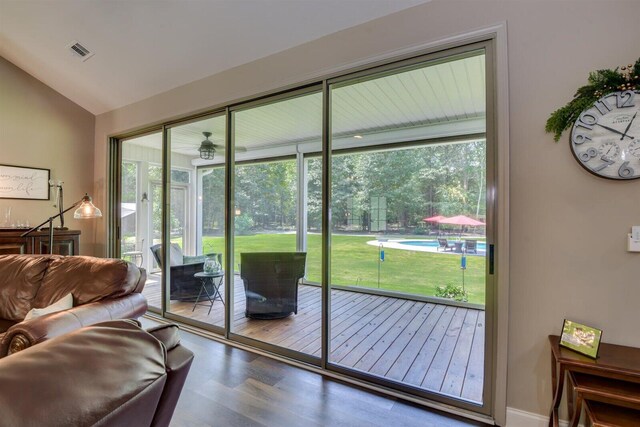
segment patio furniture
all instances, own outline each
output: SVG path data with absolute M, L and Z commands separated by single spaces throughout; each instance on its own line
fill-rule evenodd
M 212 273 L 199 272 L 193 276 L 201 281 L 201 287 L 191 312 L 195 311 L 196 305 L 208 305 L 204 302 L 199 302 L 201 296 L 209 301 L 209 309 L 208 314 L 210 314 L 215 301 L 220 300 L 224 306 L 224 300 L 219 290 L 223 280 L 224 275 L 224 271 L 220 271 Z M 210 285 L 211 292 L 207 289 L 207 285 Z M 204 297 L 202 294 L 204 291 Z
M 142 250 L 138 250 L 135 244 L 127 251 L 122 253 L 122 258 L 135 264 L 139 267 L 142 267 L 144 260 L 143 254 Z M 144 239 L 141 239 L 141 243 L 140 247 L 144 247 Z
M 465 240 L 465 245 L 466 253 L 470 253 L 472 252 L 475 254 L 477 254 L 477 241 L 475 240 Z
M 241 276 L 244 283 L 246 298 L 246 306 L 245 317 L 259 319 L 277 319 L 286 317 L 297 312 L 298 282 L 305 274 L 306 252 L 257 252 L 255 253 L 241 253 Z
M 171 243 L 170 248 L 170 299 L 173 300 L 192 302 L 196 300 L 201 289 L 201 281 L 193 275 L 203 271 L 204 262 L 206 257 L 216 257 L 221 265 L 222 255 L 217 253 L 212 253 L 200 256 L 184 256 L 182 250 L 176 243 Z M 162 244 L 152 245 L 150 249 L 159 267 L 164 271 L 162 260 Z
M 444 251 L 450 250 L 448 251 L 453 251 L 453 250 L 455 246 L 448 243 L 447 239 L 442 238 L 438 238 L 438 246 L 437 250 L 438 252 L 441 248 Z

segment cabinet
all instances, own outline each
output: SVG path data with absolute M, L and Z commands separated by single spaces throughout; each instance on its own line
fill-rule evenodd
M 13 229 L 0 229 L 0 255 L 13 254 L 49 254 L 49 231 L 40 231 L 34 232 L 25 238 L 20 236 L 27 230 Z M 79 255 L 79 241 L 81 230 L 54 230 L 53 250 L 54 254 L 67 255 Z

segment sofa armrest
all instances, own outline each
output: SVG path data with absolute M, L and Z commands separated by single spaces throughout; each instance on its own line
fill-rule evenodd
M 29 347 L 52 338 L 71 332 L 82 327 L 105 321 L 126 318 L 138 318 L 147 311 L 147 299 L 140 293 L 133 293 L 123 297 L 90 303 L 59 312 L 53 313 L 18 323 L 8 329 L 0 342 L 0 357 L 15 353 Z

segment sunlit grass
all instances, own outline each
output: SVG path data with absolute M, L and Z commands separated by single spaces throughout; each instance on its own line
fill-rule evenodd
M 332 242 L 331 282 L 336 285 L 347 285 L 381 289 L 426 296 L 435 296 L 436 287 L 451 283 L 462 286 L 462 271 L 460 267 L 460 255 L 452 254 L 434 253 L 385 248 L 385 261 L 380 263 L 380 278 L 378 283 L 378 247 L 365 244 L 370 240 L 374 240 L 373 236 L 333 235 Z M 296 244 L 296 234 L 259 234 L 248 236 L 236 236 L 235 247 L 235 263 L 237 268 L 241 252 L 261 252 L 294 251 Z M 485 256 L 468 256 L 465 274 L 465 288 L 468 293 L 469 302 L 483 304 L 485 300 Z M 307 280 L 321 282 L 321 236 L 316 234 L 308 234 L 307 266 Z M 212 237 L 204 236 L 203 241 L 204 253 L 218 252 L 223 253 L 225 240 L 221 237 Z

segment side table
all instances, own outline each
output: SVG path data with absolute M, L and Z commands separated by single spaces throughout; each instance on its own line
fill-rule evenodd
M 575 425 L 579 420 L 582 401 L 588 402 L 594 399 L 604 403 L 629 407 L 634 407 L 634 390 L 637 390 L 640 382 L 640 348 L 601 343 L 597 359 L 592 359 L 568 349 L 559 346 L 560 336 L 550 335 L 549 340 L 551 348 L 553 400 L 549 422 L 549 426 L 559 426 L 558 410 L 562 397 L 565 378 L 569 374 L 571 382 L 569 393 L 573 393 L 572 387 L 579 393 L 575 409 L 573 396 L 568 396 L 569 415 L 572 419 L 570 424 Z
M 223 280 L 224 274 L 223 270 L 217 272 L 211 273 L 199 272 L 194 274 L 195 278 L 199 279 L 201 283 L 201 287 L 193 307 L 192 312 L 194 311 L 197 305 L 206 305 L 206 302 L 199 302 L 201 297 L 206 298 L 209 302 L 209 308 L 208 315 L 210 313 L 215 301 L 220 300 L 224 306 L 224 300 L 219 290 Z M 206 286 L 210 285 L 211 291 L 210 293 Z

